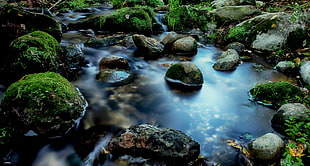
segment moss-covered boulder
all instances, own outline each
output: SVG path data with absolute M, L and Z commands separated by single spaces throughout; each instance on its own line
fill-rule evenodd
M 10 44 L 9 49 L 10 53 L 6 56 L 4 56 L 5 65 L 5 69 L 8 73 L 13 75 L 18 78 L 26 74 L 36 73 L 50 71 L 58 72 L 60 69 L 60 59 L 59 55 L 61 54 L 61 49 L 60 45 L 56 39 L 47 33 L 42 31 L 34 31 L 34 32 L 27 34 L 16 39 Z
M 292 15 L 284 13 L 269 13 L 260 15 L 242 22 L 231 29 L 228 34 L 227 39 L 230 41 L 237 41 L 242 43 L 249 47 L 262 51 L 275 51 L 286 47 L 293 48 L 302 47 L 302 45 L 307 36 L 306 33 L 306 27 L 304 23 L 294 20 L 295 19 Z
M 252 95 L 252 99 L 256 101 L 260 101 L 262 103 L 266 105 L 271 105 L 277 108 L 280 106 L 289 102 L 303 102 L 301 101 L 297 101 L 304 98 L 305 97 L 305 93 L 301 91 L 299 87 L 295 86 L 288 82 L 284 81 L 280 81 L 278 82 L 274 82 L 270 83 L 260 84 L 256 86 L 250 90 L 250 94 Z
M 166 80 L 172 88 L 176 88 L 178 89 L 187 91 L 188 90 L 196 90 L 201 88 L 203 84 L 203 77 L 202 73 L 198 67 L 194 64 L 191 62 L 181 62 L 174 64 L 168 68 L 167 73 L 166 71 L 165 78 Z
M 45 73 L 29 74 L 9 86 L 3 97 L 0 105 L 2 110 L 0 115 L 1 123 L 13 128 L 15 134 L 23 134 L 32 129 L 36 133 L 43 136 L 49 136 L 51 137 L 64 135 L 76 122 L 83 114 L 84 109 L 86 102 L 77 89 L 66 79 L 57 73 L 51 72 L 47 72 Z
M 54 37 L 58 41 L 60 41 L 62 36 L 62 32 L 60 24 L 53 18 L 47 15 L 40 13 L 36 13 L 28 11 L 25 9 L 14 6 L 5 5 L 0 11 L 0 47 L 6 48 L 13 40 L 21 36 L 34 31 L 40 30 L 48 33 Z
M 163 1 L 159 0 L 113 0 L 112 2 L 113 8 L 119 9 L 120 8 L 127 7 L 144 6 L 148 6 L 154 8 L 159 6 L 164 5 Z

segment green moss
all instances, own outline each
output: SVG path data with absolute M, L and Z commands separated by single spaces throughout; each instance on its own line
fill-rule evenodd
M 60 63 L 58 55 L 61 51 L 61 48 L 57 40 L 47 33 L 40 31 L 35 31 L 25 35 L 18 38 L 11 43 L 10 48 L 10 56 L 5 57 L 7 62 L 6 64 L 9 71 L 18 75 L 19 77 L 26 74 L 31 73 L 50 71 L 58 71 Z
M 121 32 L 134 32 L 147 33 L 151 33 L 152 31 L 152 19 L 148 13 L 142 8 L 122 8 L 111 14 L 106 16 L 101 17 L 100 29 L 103 30 L 108 30 L 114 32 L 120 31 Z
M 171 7 L 168 14 L 167 13 L 168 27 L 169 29 L 175 31 L 183 31 L 187 29 L 198 28 L 203 31 L 205 31 L 208 24 L 208 23 L 212 21 L 212 20 L 208 11 L 209 10 L 204 9 L 200 9 L 188 6 L 178 6 L 176 5 L 175 7 Z
M 84 102 L 83 98 L 81 97 L 79 93 L 71 83 L 59 74 L 51 72 L 45 72 L 47 73 L 30 74 L 23 77 L 20 81 L 16 82 L 9 86 L 4 95 L 1 104 L 1 108 L 8 120 L 12 121 L 16 120 L 39 133 L 45 133 L 51 130 L 62 130 L 52 126 L 62 125 L 61 128 L 68 129 L 68 127 L 72 125 L 72 120 L 79 118 L 83 110 Z M 18 116 L 15 120 L 16 112 Z
M 256 39 L 257 34 L 261 33 L 265 33 L 269 30 L 270 30 L 273 24 L 275 25 L 279 22 L 278 21 L 277 19 L 269 19 L 269 20 L 261 18 L 257 18 L 245 22 L 242 24 L 237 25 L 237 26 L 232 28 L 229 32 L 227 36 L 228 41 L 237 41 L 242 43 L 248 46 Z
M 255 101 L 261 101 L 265 103 L 270 103 L 274 105 L 276 107 L 280 106 L 289 102 L 303 102 L 299 100 L 303 99 L 306 95 L 299 89 L 299 87 L 293 85 L 288 82 L 282 81 L 279 82 L 269 83 L 258 85 L 251 89 L 250 92 L 253 97 Z

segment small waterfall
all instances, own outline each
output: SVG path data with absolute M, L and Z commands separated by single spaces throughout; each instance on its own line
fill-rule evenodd
M 164 17 L 166 13 L 156 13 L 156 18 L 157 24 L 158 22 L 161 26 L 162 24 L 162 28 L 165 33 L 166 31 L 167 33 L 168 29 L 167 25 L 164 24 Z

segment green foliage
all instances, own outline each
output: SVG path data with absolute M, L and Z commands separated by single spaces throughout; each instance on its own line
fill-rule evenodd
M 178 0 L 175 1 L 171 0 L 169 1 L 170 7 L 169 13 L 166 15 L 168 22 L 168 27 L 173 31 L 183 31 L 187 29 L 198 28 L 203 31 L 205 31 L 208 23 L 212 21 L 212 17 L 210 17 L 210 15 L 209 11 L 205 8 L 200 7 L 198 8 L 193 7 L 189 6 L 180 6 L 180 1 Z
M 113 8 L 117 9 L 125 7 L 129 7 L 144 6 L 148 6 L 153 8 L 156 7 L 163 5 L 165 4 L 160 0 L 112 0 L 112 2 Z
M 305 121 L 298 121 L 297 122 L 296 117 L 291 116 L 288 120 L 287 119 L 285 124 L 287 127 L 286 131 L 285 129 L 286 134 L 289 138 L 291 140 L 290 142 L 287 146 L 286 150 L 283 154 L 282 165 L 302 166 L 304 165 L 303 160 L 303 156 L 306 155 L 303 150 L 304 150 L 303 145 L 307 145 L 305 146 L 310 147 L 310 141 L 309 143 L 310 135 L 310 117 L 308 117 L 307 117 Z M 308 148 L 307 147 L 307 152 L 306 152 L 308 156 L 304 156 L 306 157 L 310 157 L 309 154 L 310 152 L 310 148 Z M 307 110 L 307 114 L 310 116 L 310 110 Z
M 231 28 L 227 37 L 230 39 L 231 38 L 244 38 L 245 34 L 246 36 L 246 31 L 244 27 L 240 27 L 236 26 L 237 27 L 233 27 L 232 30 Z

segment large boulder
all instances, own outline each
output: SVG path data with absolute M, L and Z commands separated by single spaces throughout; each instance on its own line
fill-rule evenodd
M 234 6 L 249 5 L 255 6 L 256 4 L 256 0 L 213 0 L 211 4 L 212 6 L 218 8 L 216 7 L 229 6 Z
M 4 64 L 6 72 L 14 76 L 14 78 L 19 78 L 26 74 L 36 73 L 49 71 L 58 72 L 61 70 L 60 63 L 61 65 L 61 59 L 60 55 L 62 51 L 60 45 L 56 39 L 47 33 L 42 31 L 34 31 L 34 32 L 24 35 L 16 39 L 10 44 L 9 49 L 10 51 L 8 55 L 4 56 L 4 60 L 5 64 Z
M 141 157 L 165 163 L 168 165 L 185 165 L 191 161 L 195 160 L 198 156 L 200 152 L 200 145 L 194 140 L 185 134 L 181 131 L 173 129 L 165 128 L 159 128 L 151 125 L 144 124 L 140 125 L 131 127 L 119 136 L 115 137 L 110 141 L 109 145 L 109 149 L 113 156 L 117 156 L 128 155 L 136 157 Z
M 275 51 L 287 47 L 294 49 L 302 45 L 306 37 L 306 28 L 305 24 L 294 20 L 292 15 L 284 13 L 269 13 L 260 15 L 242 22 L 238 24 L 233 28 L 229 31 L 228 38 L 233 41 L 238 41 L 244 44 L 249 47 L 262 51 Z
M 167 73 L 166 71 L 165 77 L 166 81 L 171 85 L 171 87 L 183 90 L 190 90 L 199 89 L 202 87 L 203 83 L 203 77 L 202 73 L 198 67 L 194 64 L 191 62 L 180 62 L 175 64 L 174 64 L 168 68 Z
M 238 66 L 240 61 L 238 52 L 236 50 L 232 49 L 228 49 L 228 50 L 222 53 L 222 54 L 213 66 L 214 69 L 223 71 L 234 70 Z
M 281 106 L 277 111 L 272 118 L 271 123 L 272 121 L 272 127 L 278 132 L 283 135 L 287 135 L 286 134 L 285 130 L 288 128 L 285 124 L 287 120 L 288 120 L 292 117 L 294 117 L 297 122 L 307 121 L 305 120 L 310 117 L 309 116 L 307 113 L 307 109 L 308 110 L 306 106 L 300 103 L 289 103 Z
M 281 156 L 283 152 L 285 147 L 285 143 L 284 142 L 279 136 L 272 133 L 268 133 L 256 139 L 249 143 L 248 148 L 250 153 L 259 163 L 271 161 L 276 159 Z
M 306 84 L 310 85 L 310 61 L 305 61 L 307 62 L 303 62 L 300 68 L 300 73 L 301 77 Z
M 37 13 L 31 12 L 19 7 L 6 5 L 0 11 L 0 46 L 2 49 L 6 47 L 15 39 L 21 36 L 38 30 L 46 32 L 53 36 L 58 42 L 60 41 L 62 36 L 62 32 L 60 24 L 53 18 L 47 15 L 41 13 Z
M 1 102 L 1 107 L 2 111 L 0 116 L 1 122 L 0 124 L 13 128 L 14 133 L 19 134 L 23 134 L 30 130 L 42 136 L 47 136 L 51 137 L 58 136 L 63 136 L 76 122 L 84 113 L 86 102 L 83 97 L 75 87 L 66 79 L 57 73 L 51 72 L 47 72 L 45 73 L 29 74 L 14 83 L 7 88 Z
M 150 37 L 147 37 L 143 35 L 136 34 L 132 37 L 137 49 L 136 53 L 146 59 L 156 59 L 162 56 L 162 54 L 164 50 L 164 45 L 159 42 L 155 39 Z
M 242 19 L 243 18 L 251 16 L 255 14 L 259 13 L 259 11 L 255 6 L 247 5 L 245 6 L 227 6 L 221 7 L 215 10 L 215 17 L 218 22 L 222 23 L 230 21 L 238 21 Z
M 257 85 L 250 90 L 250 94 L 252 95 L 252 99 L 258 101 L 263 104 L 267 105 L 271 105 L 274 107 L 278 108 L 282 105 L 287 103 L 291 101 L 292 102 L 298 100 L 298 98 L 304 98 L 305 94 L 305 93 L 301 91 L 299 87 L 295 86 L 288 82 L 284 81 L 281 81 L 277 82 L 272 82 L 260 84 Z

